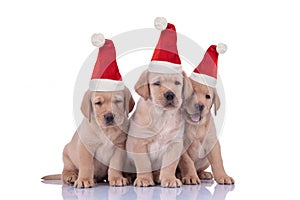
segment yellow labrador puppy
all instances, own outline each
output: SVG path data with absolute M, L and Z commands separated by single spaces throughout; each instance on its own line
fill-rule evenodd
M 161 184 L 164 187 L 177 187 L 182 185 L 181 181 L 175 177 L 175 173 L 182 150 L 183 144 L 184 120 L 182 117 L 182 112 L 181 107 L 184 99 L 191 96 L 193 91 L 191 84 L 185 73 L 164 74 L 147 71 L 143 72 L 135 86 L 135 90 L 141 97 L 138 103 L 135 111 L 131 118 L 126 147 L 129 158 L 133 161 L 137 174 L 134 184 L 136 186 L 149 186 L 154 185 L 154 181 Z M 153 177 L 152 172 L 156 172 Z
M 127 114 L 134 108 L 134 103 L 129 90 L 125 87 L 124 91 L 104 92 L 94 92 L 88 90 L 85 94 L 81 106 L 81 110 L 85 118 L 75 133 L 71 141 L 65 147 L 63 151 L 63 157 L 64 167 L 61 177 L 57 175 L 53 175 L 42 177 L 46 180 L 57 179 L 62 179 L 63 183 L 68 184 L 74 184 L 75 187 L 82 188 L 94 187 L 94 180 L 102 180 L 107 174 L 110 185 L 121 186 L 129 184 L 127 178 L 124 178 L 121 171 L 124 163 L 126 154 L 125 150 L 126 132 L 128 129 L 128 123 Z
M 210 110 L 214 104 L 214 111 L 215 115 L 220 106 L 220 101 L 216 89 L 202 84 L 191 79 L 191 82 L 194 90 L 194 94 L 197 99 L 197 103 L 184 107 L 186 115 L 185 132 L 185 146 L 188 149 L 183 154 L 179 163 L 179 167 L 181 174 L 183 184 L 199 184 L 201 179 L 210 179 L 214 178 L 218 184 L 234 184 L 234 179 L 226 174 L 225 172 L 221 155 L 220 144 L 217 137 L 213 118 Z M 213 174 L 203 171 L 211 166 Z
M 206 51 L 202 60 L 194 70 L 190 77 L 194 92 L 197 99 L 197 103 L 184 107 L 187 118 L 186 117 L 185 130 L 185 142 L 184 146 L 186 150 L 181 159 L 179 166 L 183 183 L 188 184 L 199 184 L 201 179 L 212 179 L 213 177 L 211 173 L 203 171 L 211 166 L 214 178 L 218 184 L 233 184 L 234 180 L 229 176 L 225 172 L 221 155 L 220 144 L 217 137 L 216 130 L 213 118 L 211 114 L 211 109 L 214 104 L 214 110 L 215 116 L 220 106 L 220 100 L 215 88 L 217 83 L 218 55 L 226 52 L 227 48 L 227 44 L 220 43 L 217 45 L 211 45 Z
M 110 185 L 121 186 L 129 184 L 127 178 L 123 177 L 122 172 L 126 154 L 125 148 L 126 136 L 128 129 L 129 122 L 128 118 L 128 114 L 133 108 L 135 103 L 128 89 L 124 85 L 116 60 L 116 53 L 113 41 L 105 38 L 102 34 L 93 34 L 92 39 L 93 45 L 99 48 L 97 58 L 89 85 L 89 89 L 85 94 L 82 103 L 81 108 L 84 118 L 74 135 L 70 143 L 66 145 L 63 151 L 63 158 L 64 166 L 62 175 L 47 176 L 43 179 L 62 179 L 64 183 L 71 184 L 79 188 L 86 188 L 94 186 L 94 179 L 100 180 L 107 176 Z

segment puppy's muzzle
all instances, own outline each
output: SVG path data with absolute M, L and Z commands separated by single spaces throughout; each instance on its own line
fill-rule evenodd
M 196 111 L 192 114 L 189 114 L 189 116 L 191 120 L 192 121 L 196 123 L 198 123 L 202 119 L 201 115 L 205 107 L 202 103 L 197 103 L 195 104 L 194 105 L 194 111 Z
M 201 113 L 204 109 L 204 105 L 202 103 L 198 103 L 194 105 L 196 111 L 200 112 Z
M 167 101 L 171 101 L 175 98 L 175 94 L 173 92 L 169 91 L 165 93 L 164 92 L 164 97 L 165 97 Z
M 108 113 L 104 115 L 104 118 L 107 125 L 110 125 L 114 123 L 114 121 L 115 117 L 113 113 Z

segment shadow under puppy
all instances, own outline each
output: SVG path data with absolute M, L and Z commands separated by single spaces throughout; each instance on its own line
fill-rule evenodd
M 203 59 L 190 77 L 194 92 L 197 99 L 197 103 L 184 107 L 186 115 L 185 131 L 184 135 L 185 139 L 185 144 L 184 144 L 186 151 L 182 156 L 179 165 L 182 181 L 185 184 L 199 184 L 201 179 L 210 179 L 214 178 L 218 184 L 234 184 L 234 179 L 226 174 L 225 172 L 221 155 L 220 144 L 216 134 L 216 130 L 213 118 L 211 114 L 211 109 L 214 104 L 214 110 L 215 116 L 220 106 L 220 100 L 215 87 L 217 79 L 217 62 L 219 53 L 225 53 L 227 46 L 223 44 L 219 44 L 218 46 L 214 45 L 210 46 L 205 54 Z M 203 171 L 211 166 L 213 174 Z
M 82 188 L 94 187 L 94 180 L 99 181 L 108 175 L 109 185 L 119 186 L 128 185 L 129 181 L 123 177 L 122 170 L 126 155 L 125 146 L 129 122 L 128 119 L 128 114 L 133 108 L 135 103 L 128 89 L 124 86 L 116 61 L 115 47 L 112 41 L 104 38 L 103 34 L 94 34 L 92 38 L 93 44 L 99 48 L 98 56 L 88 90 L 85 94 L 82 103 L 81 108 L 84 118 L 74 135 L 71 141 L 65 147 L 63 151 L 63 158 L 64 166 L 61 177 L 58 175 L 51 175 L 42 178 L 48 180 L 57 178 L 61 178 L 64 184 L 74 184 L 75 187 Z
M 181 106 L 184 100 L 192 95 L 193 90 L 190 81 L 182 70 L 180 58 L 179 59 L 176 43 L 176 31 L 173 24 L 169 23 L 165 25 L 155 50 L 150 64 L 147 70 L 142 73 L 135 86 L 136 92 L 141 96 L 136 109 L 130 120 L 130 126 L 126 146 L 127 153 L 129 158 L 134 164 L 137 176 L 134 182 L 134 186 L 149 186 L 154 185 L 154 182 L 160 183 L 164 187 L 177 187 L 182 185 L 181 181 L 175 177 L 175 173 L 182 150 L 183 142 L 184 120 L 182 116 Z

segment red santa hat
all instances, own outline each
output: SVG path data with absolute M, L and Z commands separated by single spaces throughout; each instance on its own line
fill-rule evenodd
M 154 22 L 155 27 L 159 30 L 162 30 L 160 36 L 159 40 L 154 51 L 151 61 L 148 68 L 148 71 L 152 72 L 163 73 L 181 73 L 182 71 L 181 61 L 178 53 L 177 44 L 177 36 L 176 29 L 174 25 L 170 23 L 169 22 L 168 24 L 166 19 L 162 17 L 157 17 Z
M 216 87 L 217 81 L 218 58 L 218 55 L 221 54 L 225 53 L 227 49 L 227 45 L 221 43 L 217 45 L 211 45 L 207 50 L 202 60 L 199 65 L 195 68 L 190 77 L 193 80 L 202 84 L 212 87 Z
M 99 48 L 97 60 L 94 67 L 91 79 L 89 85 L 89 90 L 94 91 L 119 91 L 124 89 L 124 84 L 120 73 L 118 67 L 116 60 L 116 53 L 114 44 L 112 40 L 107 39 L 106 40 L 102 34 L 93 34 L 91 39 L 93 45 Z

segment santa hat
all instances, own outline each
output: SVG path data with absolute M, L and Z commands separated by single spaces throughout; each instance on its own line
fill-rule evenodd
M 94 91 L 119 91 L 124 89 L 124 84 L 120 73 L 118 67 L 116 60 L 116 53 L 114 44 L 112 40 L 107 39 L 106 40 L 102 34 L 93 34 L 91 39 L 93 45 L 99 48 L 97 60 L 94 67 L 91 79 L 89 85 L 89 90 Z
M 227 49 L 227 45 L 221 43 L 217 45 L 211 45 L 207 50 L 202 60 L 199 65 L 195 68 L 190 77 L 193 80 L 202 84 L 212 87 L 216 87 L 217 81 L 218 58 L 218 55 L 221 54 L 225 53 Z
M 151 61 L 148 68 L 148 71 L 152 72 L 163 73 L 181 73 L 182 71 L 181 61 L 179 55 L 178 56 L 177 43 L 177 35 L 176 30 L 174 25 L 170 23 L 169 22 L 168 24 L 166 19 L 162 17 L 157 17 L 154 22 L 155 27 L 159 30 L 162 30 L 160 36 L 159 40 L 154 51 Z

